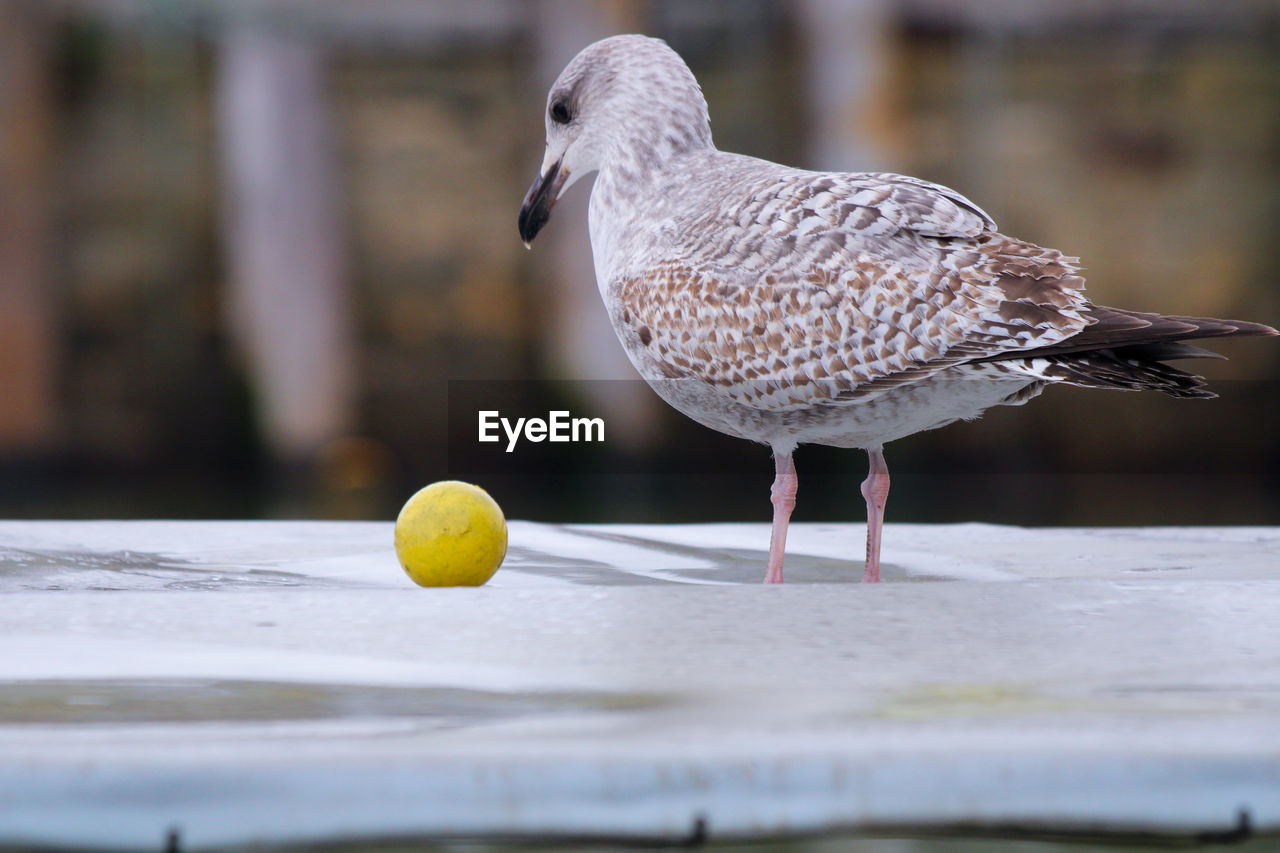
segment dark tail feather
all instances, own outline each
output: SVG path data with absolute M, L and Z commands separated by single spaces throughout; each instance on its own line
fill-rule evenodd
M 1242 336 L 1274 336 L 1280 333 L 1268 326 L 1244 321 L 1164 315 L 1092 306 L 1088 313 L 1096 322 L 1069 338 L 1051 346 L 1002 355 L 990 360 L 1015 359 L 1044 359 L 1049 363 L 1043 372 L 1046 377 L 1081 386 L 1128 390 L 1156 390 L 1176 397 L 1193 398 L 1211 398 L 1217 396 L 1205 388 L 1206 382 L 1202 377 L 1165 364 L 1166 361 L 1190 358 L 1225 358 L 1221 355 L 1183 341 L 1208 338 Z
M 1145 361 L 1166 361 L 1196 358 L 1226 360 L 1226 356 L 1194 345 L 1181 342 L 1159 342 L 1155 343 L 1131 345 L 1120 347 L 1115 350 L 1116 355 L 1125 359 L 1135 359 Z
M 1132 352 L 1156 345 L 1137 345 L 1137 346 L 1045 357 L 1050 364 L 1041 371 L 1045 377 L 1075 385 L 1116 390 L 1155 390 L 1180 398 L 1213 398 L 1218 395 L 1206 389 L 1206 381 L 1203 377 L 1171 366 L 1155 359 L 1138 357 Z M 1195 347 L 1187 347 L 1218 358 L 1223 357 Z M 1189 354 L 1181 354 L 1168 357 L 1178 358 L 1193 357 Z
M 1075 335 L 1054 345 L 1009 355 L 1025 357 L 1083 352 L 1095 350 L 1125 348 L 1141 345 L 1220 337 L 1245 336 L 1274 336 L 1280 333 L 1266 325 L 1244 321 L 1157 314 L 1122 310 L 1092 305 L 1086 314 L 1096 321 Z

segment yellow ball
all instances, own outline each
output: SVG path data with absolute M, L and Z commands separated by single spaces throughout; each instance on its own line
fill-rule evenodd
M 395 548 L 401 565 L 412 580 L 421 586 L 478 586 L 487 582 L 501 565 L 507 550 L 507 529 L 504 515 L 498 504 L 483 490 L 476 486 L 458 481 L 440 481 L 419 490 L 402 507 L 395 524 Z

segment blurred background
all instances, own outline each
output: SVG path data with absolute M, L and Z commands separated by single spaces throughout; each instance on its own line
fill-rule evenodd
M 0 517 L 276 517 L 391 518 L 416 487 L 449 476 L 484 484 L 513 517 L 563 521 L 768 520 L 769 450 L 712 433 L 670 412 L 636 378 L 611 331 L 594 283 L 585 217 L 588 182 L 573 188 L 528 254 L 516 235 L 516 209 L 541 160 L 545 90 L 572 55 L 595 38 L 636 30 L 668 39 L 702 81 L 718 147 L 818 169 L 900 171 L 953 186 L 985 208 L 1008 233 L 1082 257 L 1093 300 L 1118 306 L 1280 323 L 1280 7 L 1272 0 L 1004 0 L 613 0 L 207 0 L 0 0 Z M 891 444 L 889 521 L 976 521 L 1066 524 L 1280 523 L 1280 343 L 1249 338 L 1219 345 L 1231 361 L 1199 363 L 1223 398 L 1210 402 L 1054 388 L 1029 405 Z M 797 520 L 861 520 L 864 453 L 802 447 Z M 607 422 L 603 446 L 524 445 L 512 455 L 476 442 L 477 407 L 516 417 L 562 408 Z

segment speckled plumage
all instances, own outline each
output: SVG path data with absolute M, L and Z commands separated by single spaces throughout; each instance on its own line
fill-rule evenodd
M 521 234 L 531 241 L 560 192 L 582 174 L 599 169 L 588 216 L 598 283 L 615 330 L 635 367 L 666 401 L 693 419 L 723 432 L 768 444 L 787 465 L 798 442 L 867 448 L 876 463 L 884 442 L 979 414 L 990 405 L 1023 403 L 1052 382 L 1130 389 L 1153 388 L 1180 396 L 1210 396 L 1200 379 L 1161 360 L 1207 354 L 1178 340 L 1221 335 L 1275 333 L 1255 324 L 1142 314 L 1094 306 L 1085 299 L 1076 258 L 1001 234 L 987 214 L 954 190 L 896 174 L 809 172 L 714 149 L 702 92 L 684 62 L 660 40 L 621 35 L 589 46 L 568 65 L 548 94 L 548 152 L 521 214 Z

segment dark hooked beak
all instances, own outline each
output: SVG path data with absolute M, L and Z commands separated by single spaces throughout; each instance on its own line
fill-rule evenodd
M 549 219 L 551 210 L 568 176 L 567 172 L 562 168 L 561 161 L 557 160 L 546 172 L 535 180 L 529 189 L 520 208 L 518 220 L 519 234 L 526 248 L 530 248 L 531 242 Z

